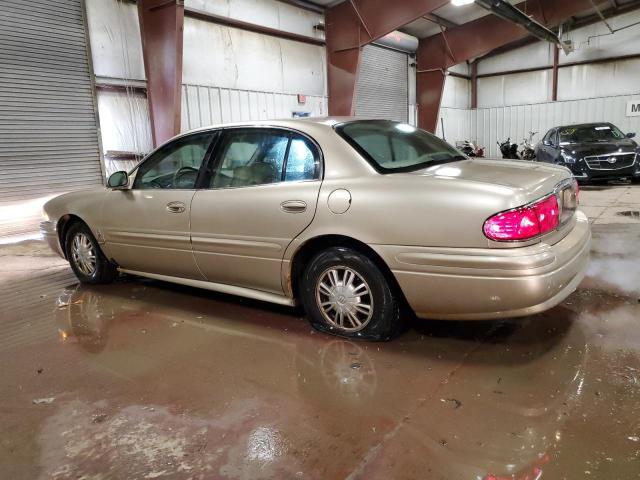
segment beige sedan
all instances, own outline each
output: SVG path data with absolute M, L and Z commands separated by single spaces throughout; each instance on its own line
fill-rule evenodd
M 577 288 L 587 267 L 591 235 L 587 218 L 578 209 L 578 186 L 567 169 L 549 165 L 469 159 L 440 139 L 408 125 L 386 121 L 331 118 L 325 119 L 257 122 L 210 127 L 176 137 L 147 156 L 133 171 L 113 173 L 106 188 L 63 195 L 45 204 L 42 229 L 52 248 L 66 258 L 82 283 L 112 282 L 119 272 L 188 285 L 284 305 L 303 304 L 314 327 L 340 336 L 386 341 L 402 331 L 405 305 L 422 318 L 453 320 L 496 319 L 527 316 L 555 307 Z

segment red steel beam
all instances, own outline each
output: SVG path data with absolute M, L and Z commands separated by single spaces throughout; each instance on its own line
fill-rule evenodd
M 478 103 L 478 61 L 476 60 L 471 64 L 472 69 L 471 80 L 471 109 L 477 109 Z
M 180 133 L 181 111 L 181 93 L 183 42 L 184 10 L 183 0 L 138 0 L 138 11 L 143 49 L 145 70 L 147 79 L 147 91 L 150 113 L 152 137 L 154 146 L 161 144 L 172 137 Z
M 355 91 L 362 47 L 423 16 L 449 3 L 450 0 L 405 0 L 391 3 L 386 0 L 348 0 L 326 10 L 325 14 L 327 54 L 327 68 L 329 95 L 329 115 L 353 116 L 355 107 Z
M 426 80 L 417 82 L 418 98 L 430 99 L 426 104 L 418 103 L 418 121 L 421 128 L 434 132 L 437 126 L 441 96 L 440 77 L 433 72 L 444 72 L 455 64 L 480 57 L 500 47 L 527 37 L 529 33 L 523 28 L 493 15 L 488 15 L 472 22 L 448 29 L 446 32 L 421 40 L 417 54 L 418 72 L 418 80 L 422 75 Z M 558 25 L 577 14 L 592 8 L 590 0 L 540 0 L 536 2 L 527 2 L 515 5 L 545 26 L 553 27 Z M 431 94 L 421 92 L 420 87 L 433 90 Z M 439 90 L 440 96 L 436 101 L 435 96 Z
M 554 44 L 554 52 L 552 78 L 552 101 L 556 102 L 558 99 L 558 92 L 559 70 L 559 60 L 560 50 Z

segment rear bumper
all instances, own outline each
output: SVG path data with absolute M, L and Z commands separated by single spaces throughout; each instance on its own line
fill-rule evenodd
M 390 267 L 411 307 L 419 317 L 442 320 L 484 320 L 521 317 L 543 312 L 558 305 L 574 292 L 584 277 L 590 254 L 591 233 L 587 217 L 579 211 L 576 225 L 569 235 L 555 245 L 541 243 L 533 246 L 514 249 L 437 249 L 389 246 L 382 246 L 375 248 Z

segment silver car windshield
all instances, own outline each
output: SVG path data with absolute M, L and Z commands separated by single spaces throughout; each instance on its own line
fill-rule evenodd
M 336 131 L 344 138 L 381 173 L 391 173 L 413 171 L 438 165 L 468 159 L 456 149 L 437 137 L 410 125 L 401 123 L 379 120 L 364 120 L 346 123 L 336 127 Z

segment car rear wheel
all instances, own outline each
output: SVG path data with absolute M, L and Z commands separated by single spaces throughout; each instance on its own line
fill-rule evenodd
M 313 327 L 321 331 L 342 337 L 375 341 L 388 341 L 403 331 L 400 303 L 398 297 L 380 269 L 371 259 L 355 250 L 344 247 L 334 247 L 319 253 L 310 261 L 302 277 L 300 286 L 301 299 Z
M 67 258 L 73 271 L 81 283 L 94 284 L 105 284 L 113 282 L 118 274 L 116 266 L 109 262 L 102 252 L 96 240 L 87 226 L 83 223 L 77 222 L 72 225 L 66 233 L 65 242 L 65 247 Z

